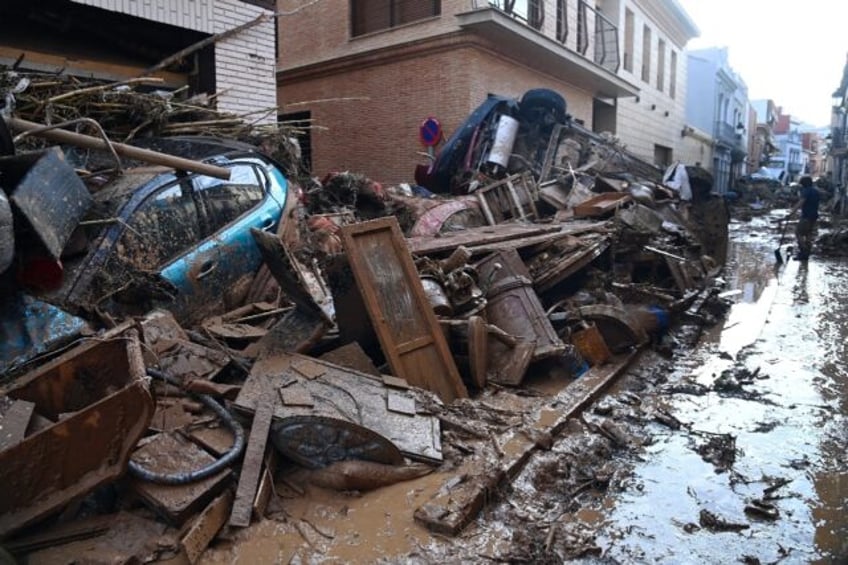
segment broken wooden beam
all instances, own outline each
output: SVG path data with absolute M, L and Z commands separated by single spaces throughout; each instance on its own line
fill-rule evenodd
M 230 526 L 241 527 L 246 527 L 250 525 L 256 493 L 264 466 L 265 451 L 270 430 L 274 408 L 273 396 L 266 395 L 257 407 L 251 428 L 236 494 L 236 498 L 228 522 Z
M 226 522 L 233 500 L 233 495 L 231 491 L 227 490 L 208 505 L 197 517 L 180 541 L 180 546 L 189 563 L 194 564 L 199 558 Z
M 102 139 L 61 129 L 51 129 L 45 130 L 45 125 L 16 118 L 8 117 L 4 119 L 11 130 L 26 132 L 31 132 L 32 135 L 62 144 L 72 145 L 88 149 L 107 150 L 113 149 L 118 155 L 144 162 L 165 166 L 179 170 L 184 170 L 227 180 L 230 178 L 230 169 L 223 167 L 217 166 L 120 143 L 113 142 L 108 144 Z

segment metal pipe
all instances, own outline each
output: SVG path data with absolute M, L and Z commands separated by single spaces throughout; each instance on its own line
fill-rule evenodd
M 197 173 L 227 180 L 230 178 L 230 170 L 226 168 L 217 166 L 120 143 L 115 142 L 110 144 L 116 153 L 128 158 L 149 163 Z M 29 132 L 33 135 L 56 142 L 91 149 L 109 150 L 107 143 L 95 137 L 60 129 L 44 130 L 45 125 L 16 118 L 8 117 L 4 119 L 9 128 L 18 131 Z
M 241 426 L 224 407 L 208 395 L 187 393 L 192 397 L 196 398 L 215 413 L 234 434 L 235 438 L 233 446 L 220 459 L 209 465 L 197 470 L 171 474 L 164 474 L 151 471 L 139 465 L 130 459 L 128 466 L 130 473 L 136 477 L 149 482 L 168 485 L 181 485 L 199 481 L 217 473 L 230 465 L 241 455 L 245 445 L 245 439 L 244 432 Z M 148 368 L 146 372 L 149 376 L 176 386 L 180 387 L 181 383 L 176 379 L 160 371 Z
M 120 158 L 115 150 L 114 145 L 109 139 L 99 122 L 91 118 L 83 117 L 53 125 L 40 127 L 34 130 L 25 131 L 17 135 L 12 141 L 17 142 L 27 136 L 36 136 L 40 133 L 54 129 L 61 128 L 78 123 L 85 123 L 94 126 L 97 130 L 116 162 L 118 172 L 122 172 L 123 167 Z

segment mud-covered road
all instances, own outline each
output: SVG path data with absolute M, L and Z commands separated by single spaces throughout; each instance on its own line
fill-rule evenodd
M 775 241 L 766 216 L 746 224 L 733 224 L 728 288 L 740 291 L 721 331 L 702 336 L 699 347 L 690 354 L 677 356 L 663 394 L 657 396 L 684 425 L 680 430 L 656 434 L 632 470 L 626 490 L 608 497 L 608 510 L 598 522 L 597 544 L 611 563 L 848 563 L 848 359 L 846 347 L 848 335 L 848 262 L 814 257 L 806 265 L 790 259 L 775 273 Z M 733 455 L 716 466 L 704 446 L 718 439 L 732 438 Z M 781 257 L 789 258 L 785 246 Z
M 461 563 L 469 562 L 590 563 L 848 563 L 848 358 L 845 351 L 848 334 L 848 261 L 814 257 L 805 265 L 791 260 L 775 271 L 776 221 L 785 211 L 731 225 L 732 240 L 724 294 L 735 303 L 722 319 L 717 311 L 686 320 L 659 348 L 645 352 L 609 394 L 593 405 L 545 450 L 536 451 L 523 471 L 455 538 L 431 533 L 412 520 L 413 511 L 452 478 L 450 464 L 436 474 L 363 494 L 335 493 L 307 487 L 305 495 L 286 494 L 283 484 L 269 518 L 210 549 L 202 560 L 207 563 Z M 500 409 L 488 418 L 507 426 L 521 414 Z

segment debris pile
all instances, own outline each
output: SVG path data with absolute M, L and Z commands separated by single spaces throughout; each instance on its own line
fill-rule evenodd
M 297 187 L 259 151 L 214 140 L 153 139 L 144 158 L 179 157 L 206 160 L 152 170 L 146 164 L 106 175 L 89 168 L 79 176 L 58 147 L 0 156 L 0 193 L 15 206 L 0 209 L 0 230 L 11 227 L 15 245 L 2 251 L 4 359 L 2 398 L 2 499 L 0 533 L 12 554 L 25 555 L 96 535 L 105 546 L 128 519 L 146 543 L 120 548 L 125 559 L 183 555 L 193 563 L 223 528 L 242 529 L 279 507 L 278 484 L 303 496 L 306 486 L 363 492 L 425 475 L 438 468 L 450 475 L 441 489 L 415 512 L 415 520 L 435 532 L 457 534 L 537 450 L 549 450 L 574 419 L 646 347 L 658 344 L 675 317 L 695 317 L 715 296 L 727 242 L 727 207 L 695 173 L 691 201 L 661 183 L 661 171 L 627 153 L 613 137 L 594 134 L 569 121 L 560 95 L 537 88 L 518 101 L 492 96 L 445 145 L 431 167 L 418 169 L 417 183 L 390 187 L 352 172 L 335 172 Z M 62 94 L 41 82 L 14 88 L 15 115 L 52 123 L 82 115 L 102 121 L 110 139 L 235 127 L 158 96 L 109 88 Z M 610 475 L 589 461 L 560 470 L 573 497 L 585 485 L 607 484 Z M 592 420 L 580 428 L 622 446 L 632 440 L 611 421 Z M 528 379 L 550 379 L 556 391 L 546 395 L 526 387 Z M 38 87 L 50 93 L 47 106 L 27 97 Z M 138 101 L 146 116 L 139 123 L 130 110 Z M 583 534 L 561 532 L 557 545 Z M 245 139 L 241 130 L 214 130 Z M 29 202 L 60 202 L 45 209 Z M 17 117 L 0 122 L 19 129 Z

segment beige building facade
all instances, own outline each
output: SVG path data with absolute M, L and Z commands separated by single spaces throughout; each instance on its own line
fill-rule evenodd
M 692 152 L 699 156 L 704 152 L 697 138 L 684 143 L 682 134 L 686 121 L 687 58 L 684 52 L 687 42 L 699 34 L 697 27 L 675 0 L 602 0 L 599 4 L 605 14 L 613 14 L 621 30 L 623 62 L 618 75 L 640 89 L 638 96 L 618 99 L 617 108 L 617 135 L 632 153 L 660 166 L 669 165 L 676 161 L 687 162 Z

